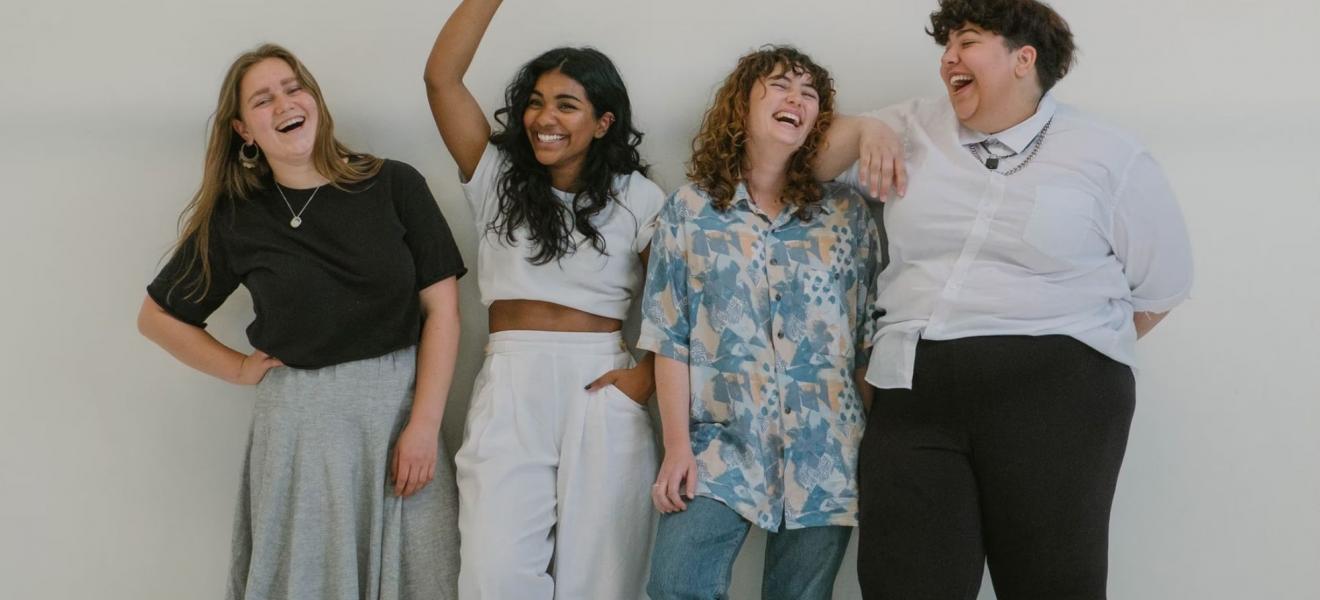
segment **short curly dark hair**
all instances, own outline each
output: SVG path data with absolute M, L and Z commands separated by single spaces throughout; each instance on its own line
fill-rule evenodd
M 1069 25 L 1056 11 L 1046 4 L 1035 0 L 939 0 L 939 10 L 930 15 L 931 26 L 927 31 L 939 45 L 946 45 L 950 33 L 967 24 L 1001 35 L 1012 50 L 1030 45 L 1037 50 L 1036 68 L 1042 92 L 1047 92 L 1066 75 L 1075 61 L 1075 46 Z

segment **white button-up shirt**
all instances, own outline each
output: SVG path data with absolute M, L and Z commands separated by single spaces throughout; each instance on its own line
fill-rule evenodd
M 1126 135 L 1046 96 L 1033 117 L 991 137 L 962 127 L 945 97 L 915 100 L 868 114 L 887 123 L 906 138 L 909 181 L 906 197 L 886 203 L 883 218 L 889 244 L 890 262 L 878 279 L 877 326 L 866 380 L 878 388 L 911 388 L 918 339 L 943 340 L 988 335 L 1069 335 L 1123 364 L 1134 365 L 1134 312 L 1167 312 L 1187 297 L 1192 283 L 1191 249 L 1181 212 L 1159 166 L 1142 146 Z M 968 145 L 985 141 L 1001 155 L 1015 150 L 1017 155 L 1000 159 L 997 171 L 989 170 L 971 154 Z M 1034 159 L 1019 172 L 1004 176 L 1031 154 L 1033 142 L 1048 122 L 1050 126 Z M 860 188 L 856 165 L 841 179 Z

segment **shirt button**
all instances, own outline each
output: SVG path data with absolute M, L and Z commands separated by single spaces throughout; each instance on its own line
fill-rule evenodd
M 782 339 L 784 339 L 785 335 L 782 331 L 781 331 L 776 334 L 777 338 Z
M 791 414 L 792 412 L 792 408 L 788 406 L 785 406 L 785 410 L 784 408 L 786 414 Z
M 782 299 L 782 295 L 780 293 L 776 293 L 774 297 L 775 302 L 776 301 L 780 301 Z
M 771 265 L 778 265 L 778 263 L 777 258 L 771 258 L 769 262 L 770 262 Z

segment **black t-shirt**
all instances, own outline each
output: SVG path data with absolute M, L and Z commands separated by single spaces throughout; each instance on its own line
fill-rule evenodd
M 300 228 L 290 227 L 292 214 L 270 180 L 267 189 L 246 200 L 221 199 L 212 218 L 210 257 L 213 279 L 207 295 L 197 301 L 187 299 L 188 282 L 175 284 L 193 256 L 192 243 L 184 244 L 147 288 L 149 296 L 171 316 L 200 328 L 241 282 L 251 293 L 256 317 L 246 330 L 251 345 L 281 360 L 288 366 L 311 369 L 379 356 L 419 342 L 422 319 L 418 292 L 436 282 L 467 273 L 451 233 L 421 174 L 407 164 L 387 159 L 377 176 L 343 190 L 327 184 L 321 188 L 302 215 Z M 295 211 L 301 209 L 313 190 L 284 190 Z

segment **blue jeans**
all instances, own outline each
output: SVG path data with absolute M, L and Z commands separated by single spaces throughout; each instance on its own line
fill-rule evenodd
M 733 565 L 752 524 L 719 501 L 703 497 L 689 501 L 685 511 L 660 516 L 652 558 L 650 580 L 646 589 L 652 600 L 700 600 L 727 599 Z M 762 600 L 830 600 L 833 585 L 853 528 L 842 526 L 824 526 L 768 533 L 762 587 Z

